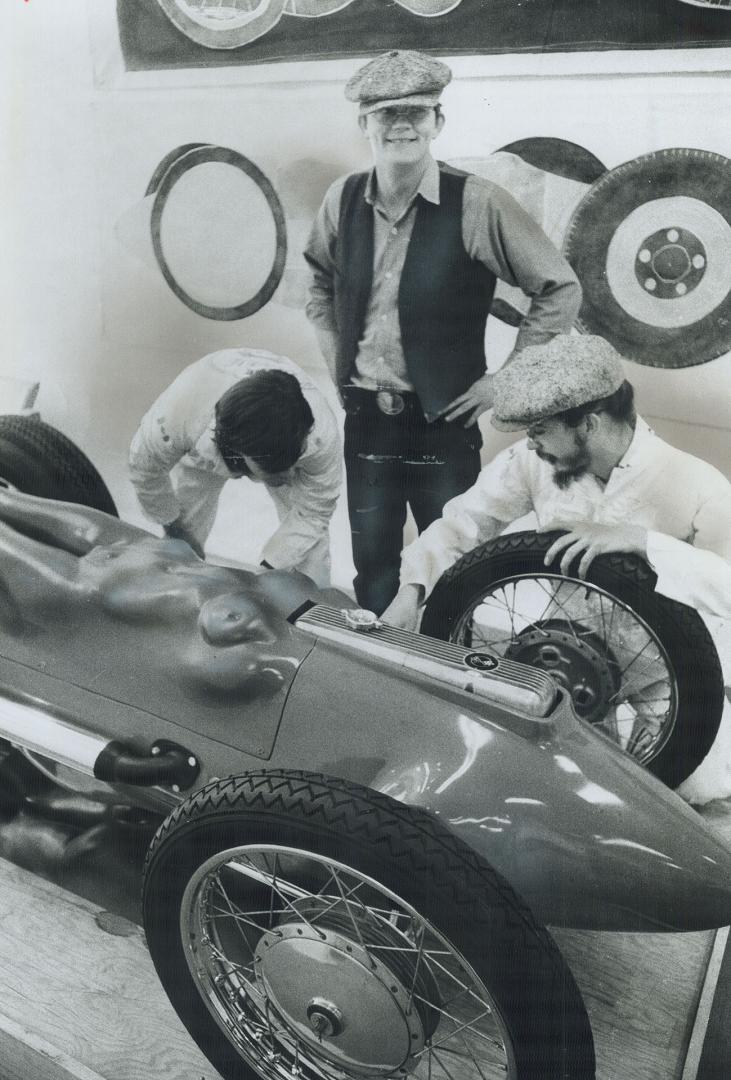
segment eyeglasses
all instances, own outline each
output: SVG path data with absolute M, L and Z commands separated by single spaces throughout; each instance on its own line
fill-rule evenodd
M 419 125 L 427 122 L 435 111 L 435 107 L 400 105 L 395 105 L 376 110 L 371 114 L 376 122 L 382 126 L 388 126 L 399 121 L 405 121 L 414 125 Z

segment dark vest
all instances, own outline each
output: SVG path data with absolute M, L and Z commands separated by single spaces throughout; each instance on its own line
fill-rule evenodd
M 408 373 L 427 417 L 432 419 L 485 372 L 485 326 L 496 283 L 495 275 L 465 252 L 462 237 L 462 207 L 464 186 L 467 175 L 440 164 L 440 205 L 418 197 L 416 215 L 400 282 L 398 304 L 402 344 Z M 369 173 L 350 175 L 343 188 L 335 253 L 336 270 L 334 293 L 335 311 L 340 339 L 340 369 L 338 374 L 341 385 L 348 382 L 354 367 L 372 285 L 374 238 L 373 209 L 364 197 Z

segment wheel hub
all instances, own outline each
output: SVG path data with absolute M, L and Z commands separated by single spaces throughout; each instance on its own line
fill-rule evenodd
M 570 624 L 562 620 L 546 620 L 521 632 L 506 652 L 506 657 L 546 671 L 566 690 L 570 693 L 575 711 L 584 720 L 590 723 L 600 722 L 604 717 L 610 702 L 619 689 L 620 672 L 614 657 L 598 635 L 577 623 Z
M 356 915 L 328 909 L 328 903 L 309 900 L 301 904 L 301 919 L 296 905 L 279 925 L 261 936 L 254 954 L 258 986 L 291 1034 L 315 1053 L 348 1072 L 369 1077 L 406 1076 L 416 1065 L 415 1057 L 424 1047 L 437 1022 L 433 1007 L 421 1005 L 419 998 L 434 1002 L 436 990 L 410 960 L 404 963 L 406 940 L 394 929 L 361 919 Z M 374 946 L 388 942 L 376 958 Z
M 635 274 L 641 287 L 658 299 L 675 299 L 686 295 L 699 285 L 705 274 L 707 266 L 707 255 L 703 244 L 693 231 L 677 227 L 658 230 L 647 236 L 638 249 L 635 261 Z

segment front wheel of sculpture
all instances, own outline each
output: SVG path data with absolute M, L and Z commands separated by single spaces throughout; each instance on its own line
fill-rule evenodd
M 586 580 L 561 575 L 558 565 L 544 566 L 544 556 L 558 534 L 522 532 L 501 536 L 468 553 L 442 576 L 426 604 L 421 630 L 428 635 L 472 647 L 486 648 L 500 656 L 547 670 L 570 695 L 577 716 L 606 735 L 667 785 L 676 787 L 693 772 L 707 754 L 719 729 L 724 700 L 724 682 L 720 662 L 711 636 L 697 611 L 655 593 L 655 574 L 644 560 L 630 555 L 604 555 L 593 560 Z
M 415 1080 L 590 1080 L 594 1075 L 593 1040 L 579 992 L 555 945 L 503 879 L 429 814 L 355 784 L 309 773 L 272 770 L 212 783 L 181 805 L 159 830 L 148 855 L 143 904 L 147 941 L 165 990 L 193 1038 L 224 1077 L 271 1080 L 370 1080 L 411 1077 Z

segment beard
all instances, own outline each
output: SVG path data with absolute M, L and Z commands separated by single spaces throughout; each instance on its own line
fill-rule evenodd
M 575 448 L 573 453 L 558 458 L 554 455 L 535 449 L 536 455 L 542 460 L 552 465 L 553 469 L 553 482 L 559 489 L 564 490 L 587 472 L 590 464 L 590 456 L 586 448 L 586 437 L 574 431 L 574 442 Z

